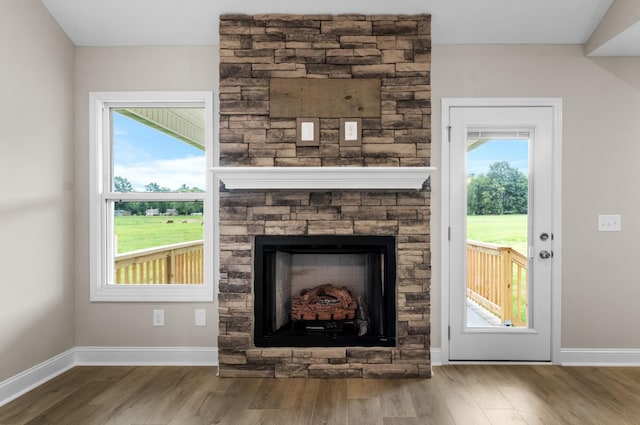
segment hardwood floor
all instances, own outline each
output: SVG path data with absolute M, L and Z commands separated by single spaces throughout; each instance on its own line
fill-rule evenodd
M 302 425 L 307 424 L 443 425 L 566 424 L 640 424 L 640 368 L 579 368 L 537 365 L 533 366 L 453 365 L 434 368 L 433 379 L 373 380 L 350 379 L 340 380 L 306 379 L 221 379 L 216 376 L 216 369 L 207 367 L 76 367 L 8 404 L 0 408 L 0 424 L 168 424 L 172 425 L 213 424 L 249 425 L 254 424 Z

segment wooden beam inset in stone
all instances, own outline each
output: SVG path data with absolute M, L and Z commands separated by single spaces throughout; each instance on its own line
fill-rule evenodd
M 292 118 L 303 117 L 334 118 L 347 117 L 351 118 L 380 117 L 380 99 L 381 83 L 379 79 L 306 79 L 272 78 L 270 84 L 270 117 L 275 118 Z

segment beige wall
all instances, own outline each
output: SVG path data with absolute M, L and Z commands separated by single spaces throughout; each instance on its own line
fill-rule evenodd
M 89 260 L 88 205 L 88 91 L 106 90 L 216 90 L 218 81 L 217 47 L 79 48 L 75 49 L 37 0 L 4 0 L 0 5 L 0 50 L 4 56 L 0 72 L 0 124 L 3 153 L 0 157 L 0 230 L 4 243 L 0 247 L 0 263 L 3 275 L 0 284 L 0 381 L 75 346 L 215 346 L 218 333 L 213 303 L 196 304 L 90 303 L 88 289 Z M 564 103 L 563 206 L 562 347 L 568 348 L 640 348 L 635 327 L 640 290 L 635 271 L 640 205 L 633 182 L 640 180 L 640 58 L 585 58 L 582 46 L 456 46 L 434 45 L 432 69 L 433 103 L 432 163 L 440 169 L 433 178 L 433 239 L 432 346 L 440 347 L 440 173 L 446 170 L 441 163 L 441 98 L 445 97 L 561 97 Z M 600 213 L 622 213 L 623 231 L 619 233 L 596 233 L 596 216 Z M 151 309 L 165 308 L 167 327 L 151 327 Z M 193 328 L 193 308 L 207 309 L 208 327 Z
M 73 45 L 51 18 L 38 0 L 3 0 L 0 4 L 0 50 L 2 57 L 0 68 L 0 184 L 0 233 L 2 241 L 0 251 L 0 382 L 74 346 L 74 307 L 73 248 L 74 234 L 73 199 L 74 195 L 73 130 Z
M 434 45 L 432 69 L 433 105 L 432 164 L 440 169 L 433 178 L 432 223 L 433 241 L 432 346 L 440 347 L 441 310 L 440 305 L 440 176 L 441 101 L 442 97 L 559 97 L 563 99 L 564 126 L 563 135 L 563 217 L 562 348 L 640 348 L 633 326 L 637 315 L 634 299 L 640 299 L 640 286 L 634 282 L 635 243 L 640 227 L 635 221 L 640 202 L 626 189 L 631 182 L 640 178 L 636 165 L 640 150 L 640 58 L 586 58 L 582 46 L 459 46 Z M 213 304 L 190 304 L 88 303 L 88 283 L 87 147 L 88 91 L 96 90 L 216 90 L 218 82 L 216 47 L 171 48 L 167 47 L 138 48 L 80 48 L 76 49 L 77 213 L 77 268 L 76 309 L 77 345 L 120 346 L 215 346 L 217 334 Z M 623 233 L 597 233 L 596 216 L 604 213 L 622 213 Z M 157 307 L 166 308 L 167 324 L 164 328 L 151 328 L 151 310 Z M 197 329 L 191 325 L 195 307 L 207 308 L 209 326 Z
M 434 272 L 432 298 L 432 342 L 434 347 L 441 347 L 440 270 L 440 173 L 447 171 L 441 161 L 441 98 L 449 97 L 558 97 L 563 99 L 563 178 L 562 327 L 562 348 L 640 348 L 637 330 L 640 284 L 637 277 L 640 201 L 635 185 L 640 178 L 640 86 L 639 82 L 640 64 L 639 59 L 593 59 L 585 57 L 582 46 L 502 46 L 434 45 L 432 69 L 433 107 L 433 165 L 440 168 L 433 181 L 433 255 Z M 597 214 L 622 214 L 622 233 L 596 233 Z
M 216 346 L 217 336 L 217 318 L 212 303 L 89 303 L 89 221 L 88 208 L 89 152 L 88 147 L 89 91 L 160 91 L 217 90 L 218 71 L 217 60 L 217 47 L 112 47 L 106 48 L 77 48 L 75 68 L 76 74 L 75 88 L 76 172 L 77 177 L 75 215 L 77 233 L 75 250 L 76 260 L 76 346 L 188 346 L 211 347 Z M 152 312 L 153 308 L 164 308 L 166 327 L 152 327 Z M 193 327 L 195 308 L 204 308 L 207 312 L 207 327 Z

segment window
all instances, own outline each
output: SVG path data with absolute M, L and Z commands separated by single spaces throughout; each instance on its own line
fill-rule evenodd
M 95 92 L 90 94 L 91 163 L 90 201 L 91 261 L 91 301 L 213 301 L 212 266 L 205 258 L 212 258 L 212 198 L 211 194 L 212 178 L 207 170 L 213 163 L 213 121 L 211 92 Z

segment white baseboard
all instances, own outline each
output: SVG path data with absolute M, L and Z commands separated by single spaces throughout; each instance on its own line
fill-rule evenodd
M 431 356 L 431 365 L 434 366 L 442 366 L 442 355 L 441 348 L 431 348 L 430 352 Z
M 76 366 L 151 366 L 218 366 L 218 349 L 213 347 L 75 347 L 12 377 L 0 383 L 0 407 L 20 396 L 66 371 Z
M 88 366 L 153 366 L 218 366 L 218 349 L 213 347 L 101 347 L 75 347 L 76 365 Z
M 52 379 L 75 366 L 75 362 L 74 349 L 70 349 L 29 369 L 22 372 L 0 383 L 0 406 L 2 406 L 42 384 Z
M 558 364 L 566 366 L 640 366 L 640 349 L 599 349 L 577 348 L 561 348 Z
M 562 348 L 558 357 L 553 364 L 565 366 L 602 366 L 606 367 L 627 366 L 640 366 L 640 349 L 612 349 Z M 440 366 L 449 362 L 442 358 L 442 353 L 440 348 L 431 348 L 431 362 L 432 366 Z M 516 364 L 512 362 L 465 362 L 465 364 L 475 363 L 480 364 Z M 534 362 L 530 364 L 538 364 L 540 363 Z M 518 364 L 528 364 L 526 362 Z

